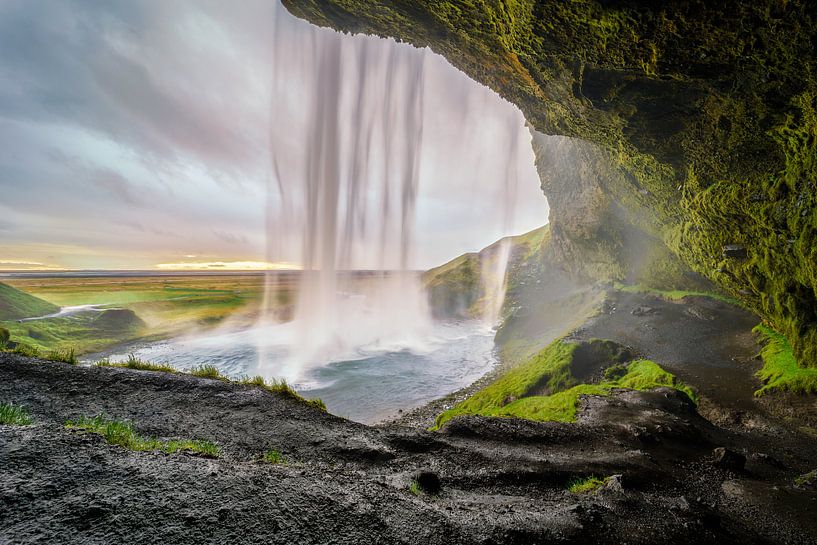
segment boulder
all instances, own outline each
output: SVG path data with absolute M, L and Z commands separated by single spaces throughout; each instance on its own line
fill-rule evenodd
M 430 494 L 437 494 L 441 489 L 441 482 L 438 475 L 430 469 L 426 468 L 423 468 L 416 471 L 413 476 L 413 480 L 417 483 L 418 487 L 423 491 Z
M 715 466 L 732 471 L 741 471 L 744 469 L 746 461 L 746 457 L 725 447 L 719 447 L 714 449 L 712 462 Z

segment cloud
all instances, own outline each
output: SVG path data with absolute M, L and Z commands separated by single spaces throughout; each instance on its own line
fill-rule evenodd
M 164 1 L 10 0 L 0 3 L 0 171 L 0 231 L 3 243 L 29 249 L 29 254 L 12 254 L 24 261 L 45 261 L 37 245 L 53 245 L 55 261 L 77 267 L 147 267 L 183 254 L 205 256 L 214 263 L 299 261 L 302 245 L 297 221 L 269 233 L 264 230 L 268 185 L 273 182 L 270 150 L 274 148 L 287 184 L 296 191 L 306 183 L 305 159 L 311 152 L 304 130 L 314 110 L 311 100 L 316 69 L 309 44 L 338 39 L 330 30 L 313 28 L 266 0 L 246 0 L 237 4 L 192 0 Z M 499 206 L 507 173 L 506 158 L 499 153 L 509 122 L 525 135 L 520 113 L 487 89 L 472 82 L 439 57 L 426 53 L 426 112 L 420 190 L 417 206 L 417 266 L 431 266 L 462 252 L 481 248 L 504 234 Z M 521 158 L 517 232 L 543 224 L 547 213 L 531 158 Z M 388 49 L 384 47 L 371 58 L 373 90 L 383 93 L 382 66 Z M 363 247 L 356 266 L 376 266 L 376 259 Z M 384 40 L 345 36 L 350 52 L 363 40 L 384 45 Z M 372 156 L 372 169 L 384 167 L 382 157 Z M 272 246 L 289 249 L 279 255 L 266 255 Z M 406 57 L 420 52 L 403 45 Z M 274 65 L 281 77 L 274 79 Z

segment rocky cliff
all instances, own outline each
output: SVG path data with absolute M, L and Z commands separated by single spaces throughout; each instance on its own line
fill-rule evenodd
M 655 283 L 698 282 L 689 268 L 725 289 L 787 336 L 803 365 L 817 366 L 817 80 L 817 6 L 813 2 L 777 0 L 709 2 L 672 0 L 658 4 L 636 0 L 575 1 L 547 0 L 456 0 L 421 2 L 406 0 L 282 0 L 292 13 L 319 25 L 395 38 L 442 53 L 451 63 L 520 107 L 535 131 L 534 140 L 548 134 L 569 137 L 574 169 L 564 178 L 540 159 L 544 190 L 551 203 L 553 243 L 567 266 L 588 277 Z M 561 217 L 560 204 L 581 195 L 569 213 Z

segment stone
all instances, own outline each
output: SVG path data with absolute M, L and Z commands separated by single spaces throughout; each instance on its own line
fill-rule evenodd
M 725 447 L 719 447 L 713 450 L 713 458 L 712 462 L 715 466 L 732 471 L 741 471 L 744 469 L 746 461 L 746 457 Z
M 727 258 L 736 259 L 748 259 L 748 253 L 745 247 L 741 245 L 735 244 L 728 244 L 723 247 L 723 257 Z
M 423 491 L 430 494 L 437 494 L 441 489 L 441 482 L 439 476 L 433 471 L 427 468 L 423 468 L 416 471 L 413 476 L 413 480 L 417 483 L 418 487 Z
M 642 316 L 648 316 L 656 314 L 659 310 L 652 307 L 646 306 L 638 306 L 631 311 L 632 315 L 641 317 Z
M 607 478 L 603 490 L 611 492 L 620 493 L 624 492 L 623 481 L 623 475 L 617 474 L 611 476 Z

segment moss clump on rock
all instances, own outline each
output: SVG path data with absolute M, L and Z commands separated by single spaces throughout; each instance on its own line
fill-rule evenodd
M 646 390 L 663 387 L 674 388 L 684 393 L 693 401 L 697 401 L 696 392 L 654 362 L 644 359 L 631 361 L 632 355 L 627 349 L 611 341 L 597 340 L 573 344 L 558 339 L 527 361 L 502 374 L 497 380 L 439 416 L 434 429 L 438 429 L 452 418 L 467 414 L 503 417 L 515 417 L 541 421 L 574 422 L 581 397 L 585 395 L 608 396 L 615 389 Z M 602 368 L 609 370 L 599 382 L 591 382 Z

